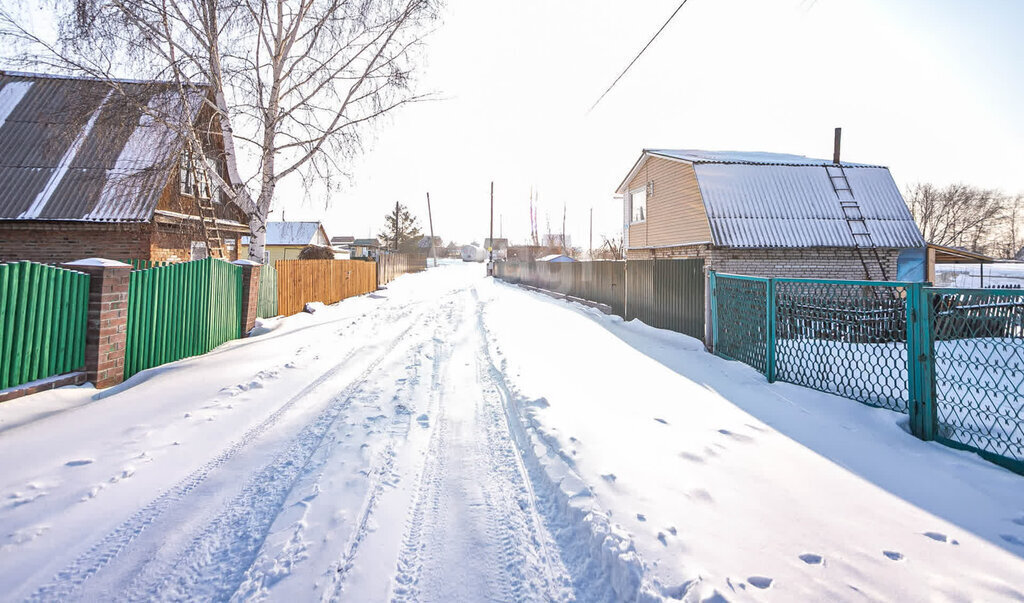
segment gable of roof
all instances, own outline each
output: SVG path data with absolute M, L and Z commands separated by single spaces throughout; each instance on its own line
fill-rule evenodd
M 175 125 L 195 120 L 209 91 L 203 87 L 189 87 L 185 100 L 170 83 L 124 81 L 113 84 L 99 80 L 0 71 L 0 220 L 30 219 L 117 222 L 149 221 L 177 163 L 184 142 Z
M 717 246 L 745 248 L 857 247 L 855 240 L 827 168 L 839 167 L 831 161 L 784 154 L 677 150 L 646 150 L 618 190 L 622 194 L 644 161 L 653 156 L 692 164 L 712 233 L 712 243 Z M 924 247 L 924 240 L 888 169 L 882 166 L 843 162 L 842 167 L 860 214 L 875 246 L 897 248 Z
M 305 222 L 267 222 L 266 227 L 266 245 L 287 246 L 304 246 L 312 244 L 323 244 L 316 240 L 318 233 L 322 233 L 324 241 L 328 241 L 320 221 L 309 221 Z

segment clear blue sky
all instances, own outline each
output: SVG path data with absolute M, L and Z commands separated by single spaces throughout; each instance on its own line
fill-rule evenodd
M 431 191 L 437 234 L 463 242 L 486 237 L 488 185 L 496 180 L 497 214 L 503 216 L 504 235 L 521 240 L 529 231 L 527 196 L 532 185 L 540 189 L 542 232 L 547 218 L 558 231 L 564 202 L 575 243 L 586 246 L 588 212 L 594 207 L 595 234 L 618 234 L 622 214 L 612 192 L 644 147 L 758 150 L 830 157 L 833 126 L 844 127 L 844 159 L 889 165 L 901 187 L 916 181 L 962 182 L 1024 193 L 1024 42 L 1024 0 L 691 0 L 632 70 L 590 115 L 585 111 L 677 5 L 677 0 L 556 2 L 532 0 L 502 3 L 450 0 L 444 21 L 429 41 L 421 88 L 439 91 L 445 100 L 409 107 L 385 122 L 363 156 L 352 165 L 353 184 L 329 200 L 321 193 L 302 206 L 289 206 L 287 219 L 322 217 L 333 234 L 375 234 L 388 207 L 401 199 L 425 218 L 425 191 Z

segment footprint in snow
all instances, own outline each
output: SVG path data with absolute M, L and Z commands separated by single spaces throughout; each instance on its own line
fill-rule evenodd
M 737 441 L 744 442 L 750 442 L 754 441 L 754 439 L 746 435 L 733 432 L 726 429 L 719 429 L 718 432 L 723 435 L 727 436 Z
M 1015 545 L 1020 546 L 1024 546 L 1024 539 L 1012 534 L 1001 534 L 1000 538 L 1009 543 Z
M 684 452 L 679 453 L 679 456 L 684 459 L 696 463 L 703 463 L 705 462 L 704 458 L 696 454 L 684 451 Z
M 891 551 L 885 550 L 887 551 L 883 551 L 883 555 L 893 561 L 899 561 L 905 558 L 902 553 L 895 551 Z
M 667 546 L 667 539 L 664 533 L 662 532 L 658 532 L 657 537 L 658 541 L 659 540 L 663 546 Z
M 639 521 L 644 522 L 646 521 L 646 517 L 644 514 L 638 513 L 637 512 L 636 516 Z
M 1012 520 L 1010 520 L 1014 523 L 1018 525 L 1024 526 L 1024 516 L 1022 516 Z
M 422 414 L 417 418 L 417 422 L 424 428 L 429 427 L 429 418 L 427 414 Z
M 948 537 L 944 534 L 937 532 L 926 532 L 922 534 L 929 538 L 938 542 L 946 542 Z
M 799 559 L 805 563 L 809 565 L 819 565 L 823 563 L 823 556 L 816 554 L 807 553 L 799 555 Z
M 609 474 L 604 474 L 600 476 L 605 480 L 609 482 L 615 482 L 617 478 L 616 479 L 616 475 L 612 473 L 607 473 Z
M 773 583 L 773 579 L 769 577 L 757 576 L 752 576 L 747 579 L 748 583 L 755 587 L 759 589 L 768 589 Z
M 668 425 L 668 422 L 665 420 L 661 418 L 655 417 L 654 420 L 658 422 L 663 424 Z
M 87 465 L 92 463 L 95 461 L 92 459 L 79 459 L 75 460 L 72 460 L 65 463 L 66 466 L 71 467 L 75 467 Z

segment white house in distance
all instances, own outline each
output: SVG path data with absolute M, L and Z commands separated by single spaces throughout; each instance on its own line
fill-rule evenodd
M 265 254 L 265 263 L 272 264 L 278 260 L 297 260 L 303 248 L 310 245 L 325 247 L 330 247 L 330 240 L 321 222 L 317 221 L 285 222 L 268 222 L 266 226 Z M 248 254 L 248 236 L 243 241 L 245 249 L 242 258 Z

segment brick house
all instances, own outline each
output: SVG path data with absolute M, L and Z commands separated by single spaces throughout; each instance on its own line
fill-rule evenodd
M 901 273 L 901 259 L 920 258 L 926 245 L 887 167 L 815 159 L 787 154 L 645 149 L 617 190 L 623 199 L 623 241 L 627 259 L 675 258 L 704 258 L 706 269 L 755 276 L 893 280 L 909 276 Z M 924 280 L 923 272 L 907 280 Z
M 192 157 L 176 120 L 193 120 L 206 156 L 223 180 L 237 190 L 240 184 L 234 164 L 233 141 L 222 136 L 205 88 L 192 86 L 183 96 L 168 82 L 107 81 L 0 71 L 0 261 L 29 260 L 54 264 L 91 256 L 122 260 L 182 261 L 212 255 L 236 260 L 239 236 L 249 233 L 245 214 L 208 178 L 197 157 Z

